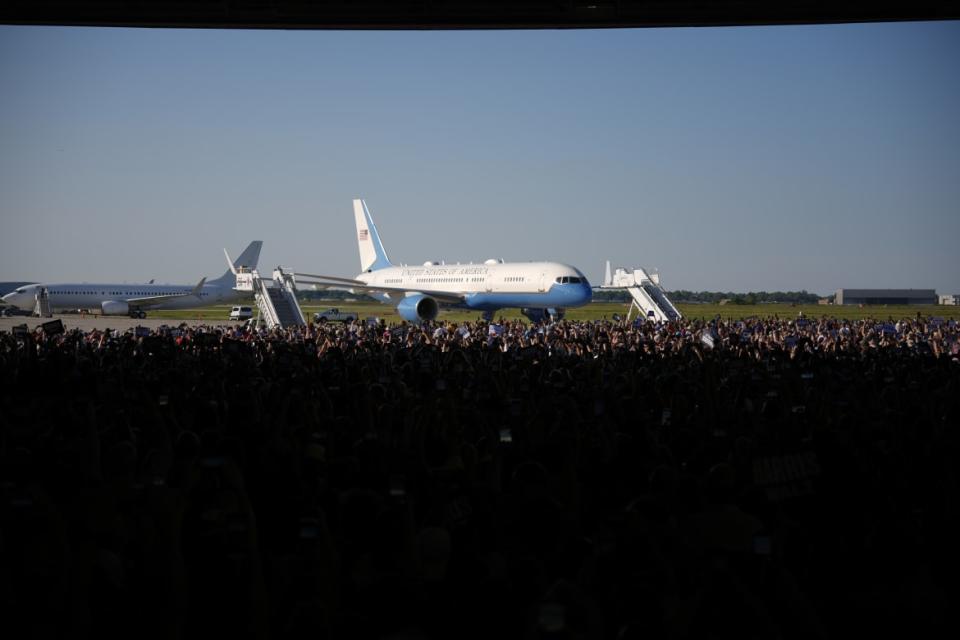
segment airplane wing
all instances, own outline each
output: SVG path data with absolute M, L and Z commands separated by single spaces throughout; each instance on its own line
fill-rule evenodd
M 183 293 L 167 294 L 152 296 L 148 296 L 137 298 L 128 298 L 125 302 L 141 307 L 147 307 L 159 304 L 180 298 L 195 297 L 199 300 L 199 295 L 206 281 L 206 277 L 203 277 L 190 293 Z
M 367 286 L 366 282 L 359 280 L 325 275 L 311 274 L 295 272 L 293 276 L 326 281 L 333 283 L 339 283 L 363 286 Z
M 435 291 L 427 289 L 415 289 L 385 285 L 371 285 L 359 280 L 321 275 L 296 273 L 299 282 L 315 285 L 320 288 L 333 289 L 348 289 L 355 292 L 396 294 L 419 293 L 429 296 L 440 302 L 451 304 L 462 304 L 465 300 L 465 295 L 443 291 Z M 301 278 L 311 278 L 311 280 L 305 280 Z

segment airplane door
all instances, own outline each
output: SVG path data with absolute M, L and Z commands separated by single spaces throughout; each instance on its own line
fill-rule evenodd
M 545 291 L 545 286 L 546 274 L 543 272 L 540 273 L 538 290 L 541 292 Z

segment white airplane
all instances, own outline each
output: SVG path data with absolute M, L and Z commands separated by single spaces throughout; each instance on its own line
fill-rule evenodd
M 363 200 L 356 198 L 353 202 L 362 272 L 353 279 L 310 274 L 296 274 L 301 282 L 304 277 L 321 287 L 347 289 L 368 294 L 386 303 L 395 304 L 399 315 L 409 322 L 431 321 L 437 317 L 440 303 L 454 307 L 480 311 L 489 321 L 500 308 L 519 308 L 524 315 L 536 322 L 548 317 L 561 318 L 564 309 L 586 305 L 592 299 L 592 289 L 583 273 L 574 267 L 554 262 L 531 262 L 509 263 L 496 259 L 487 260 L 481 264 L 448 264 L 428 261 L 421 266 L 394 265 L 387 256 L 372 218 Z
M 255 270 L 263 242 L 258 240 L 250 243 L 238 258 L 232 263 L 228 260 L 229 270 L 220 277 L 209 282 L 204 278 L 195 285 L 134 284 L 100 283 L 41 283 L 22 286 L 2 298 L 4 302 L 25 310 L 33 309 L 36 303 L 37 295 L 42 288 L 46 289 L 51 310 L 78 309 L 93 309 L 101 311 L 105 315 L 127 315 L 138 318 L 146 318 L 146 310 L 188 309 L 217 304 L 226 304 L 250 296 L 249 292 L 235 291 L 237 270 Z

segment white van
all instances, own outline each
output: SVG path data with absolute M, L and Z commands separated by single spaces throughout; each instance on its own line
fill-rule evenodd
M 344 311 L 341 311 L 337 308 L 332 308 L 327 310 L 318 312 L 314 314 L 314 321 L 318 323 L 325 323 L 331 321 L 337 321 L 347 323 L 356 321 L 358 317 L 356 313 Z
M 251 319 L 253 315 L 251 307 L 245 306 L 233 306 L 229 316 L 229 320 L 246 320 Z

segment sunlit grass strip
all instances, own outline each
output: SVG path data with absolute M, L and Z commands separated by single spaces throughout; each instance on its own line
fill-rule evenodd
M 688 318 L 713 319 L 719 315 L 722 319 L 738 320 L 753 317 L 777 317 L 790 319 L 798 317 L 800 313 L 809 318 L 829 317 L 854 320 L 870 318 L 883 320 L 890 319 L 914 318 L 918 314 L 949 319 L 960 319 L 960 307 L 928 305 L 865 306 L 861 308 L 854 306 L 767 304 L 757 305 L 677 304 L 680 311 Z M 332 301 L 326 304 L 312 302 L 300 306 L 308 320 L 317 311 L 336 307 L 344 311 L 356 312 L 360 318 L 377 317 L 391 323 L 401 320 L 394 307 L 374 302 L 352 302 Z M 149 312 L 150 318 L 219 323 L 228 321 L 231 305 L 221 305 L 190 310 Z M 565 318 L 573 320 L 583 320 L 612 319 L 614 315 L 625 316 L 629 309 L 628 303 L 602 302 L 567 310 Z M 441 309 L 440 319 L 450 322 L 474 321 L 480 318 L 480 312 L 455 309 Z M 512 320 L 516 319 L 527 320 L 516 308 L 501 309 L 496 316 Z

